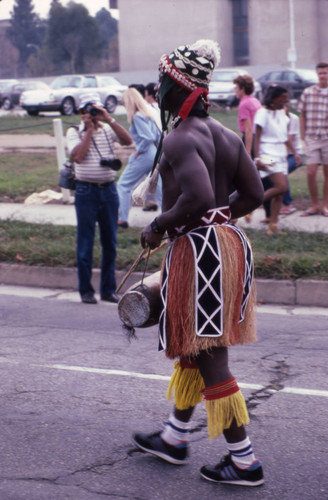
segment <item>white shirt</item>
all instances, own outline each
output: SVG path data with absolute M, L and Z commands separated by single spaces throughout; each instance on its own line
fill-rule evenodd
M 81 181 L 94 183 L 113 182 L 116 176 L 116 172 L 110 168 L 100 166 L 101 157 L 104 158 L 114 159 L 115 157 L 113 148 L 114 144 L 114 141 L 118 141 L 117 137 L 108 124 L 101 124 L 103 125 L 93 132 L 92 137 L 93 140 L 90 145 L 89 151 L 81 163 L 74 163 L 76 179 Z M 84 134 L 84 123 L 82 123 L 77 131 L 76 128 L 71 127 L 67 130 L 66 137 L 68 151 L 71 153 L 74 148 L 80 143 Z
M 284 110 L 271 110 L 264 108 L 260 108 L 256 113 L 254 120 L 254 128 L 257 125 L 261 127 L 262 131 L 260 139 L 259 155 L 264 154 L 271 155 L 279 157 L 283 157 L 287 155 L 286 143 L 288 139 L 288 129 L 289 119 Z

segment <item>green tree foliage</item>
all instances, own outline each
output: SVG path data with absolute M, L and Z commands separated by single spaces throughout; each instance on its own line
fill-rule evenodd
M 32 0 L 15 0 L 15 2 L 10 21 L 11 26 L 7 29 L 7 35 L 13 45 L 19 52 L 19 74 L 25 76 L 27 65 L 27 61 L 29 57 L 33 52 L 35 53 L 41 45 L 44 37 L 45 27 L 39 18 L 34 12 L 34 8 Z
M 103 58 L 100 65 L 97 65 L 100 67 L 100 71 L 117 71 L 119 67 L 118 60 L 118 24 L 117 20 L 113 18 L 109 11 L 103 8 L 97 12 L 95 18 L 98 24 L 99 29 L 104 46 Z
M 63 7 L 58 0 L 53 0 L 50 8 L 46 41 L 47 50 L 52 61 L 56 65 L 60 71 L 69 63 L 69 69 L 72 73 L 85 71 L 85 63 L 87 59 L 91 57 L 95 59 L 102 57 L 105 44 L 103 38 L 100 33 L 96 19 L 90 16 L 87 9 L 81 4 L 70 2 L 67 7 Z
M 111 41 L 114 36 L 118 33 L 118 24 L 116 19 L 114 19 L 109 11 L 103 8 L 97 12 L 95 17 L 98 24 L 99 29 L 101 37 L 106 43 L 108 45 Z

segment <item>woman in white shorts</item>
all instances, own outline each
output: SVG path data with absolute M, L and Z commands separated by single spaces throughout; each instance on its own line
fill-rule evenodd
M 296 162 L 300 163 L 301 159 L 295 150 L 294 146 L 288 142 L 288 129 L 289 119 L 284 110 L 284 106 L 288 101 L 288 94 L 286 89 L 277 85 L 271 85 L 267 90 L 264 99 L 264 107 L 260 108 L 257 112 L 254 119 L 255 135 L 255 141 L 254 145 L 255 153 L 255 163 L 260 173 L 261 178 L 269 176 L 274 186 L 264 192 L 264 201 L 271 200 L 271 214 L 267 232 L 268 235 L 276 234 L 281 232 L 277 226 L 279 214 L 282 204 L 283 195 L 288 186 L 287 183 L 288 165 L 287 160 L 287 145 L 295 155 Z

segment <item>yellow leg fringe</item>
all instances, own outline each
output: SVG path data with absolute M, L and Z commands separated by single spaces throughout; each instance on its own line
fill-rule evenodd
M 171 399 L 172 392 L 174 389 L 174 400 L 176 408 L 180 410 L 185 410 L 201 402 L 203 398 L 201 391 L 205 386 L 203 379 L 198 369 L 181 368 L 179 361 L 177 361 L 174 366 L 175 369 L 172 375 L 167 392 L 167 398 Z
M 222 434 L 225 429 L 229 429 L 234 418 L 238 427 L 249 423 L 249 416 L 244 398 L 240 390 L 239 391 L 229 396 L 223 398 L 212 400 L 205 400 L 205 404 L 208 418 L 208 431 L 210 440 Z

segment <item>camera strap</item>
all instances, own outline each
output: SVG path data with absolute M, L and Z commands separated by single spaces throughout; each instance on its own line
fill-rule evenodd
M 114 157 L 115 159 L 115 154 L 112 146 L 110 142 L 105 129 L 103 127 L 103 131 L 105 135 L 109 148 L 110 152 Z M 103 159 L 103 158 L 94 139 L 92 135 L 91 140 L 100 158 Z

